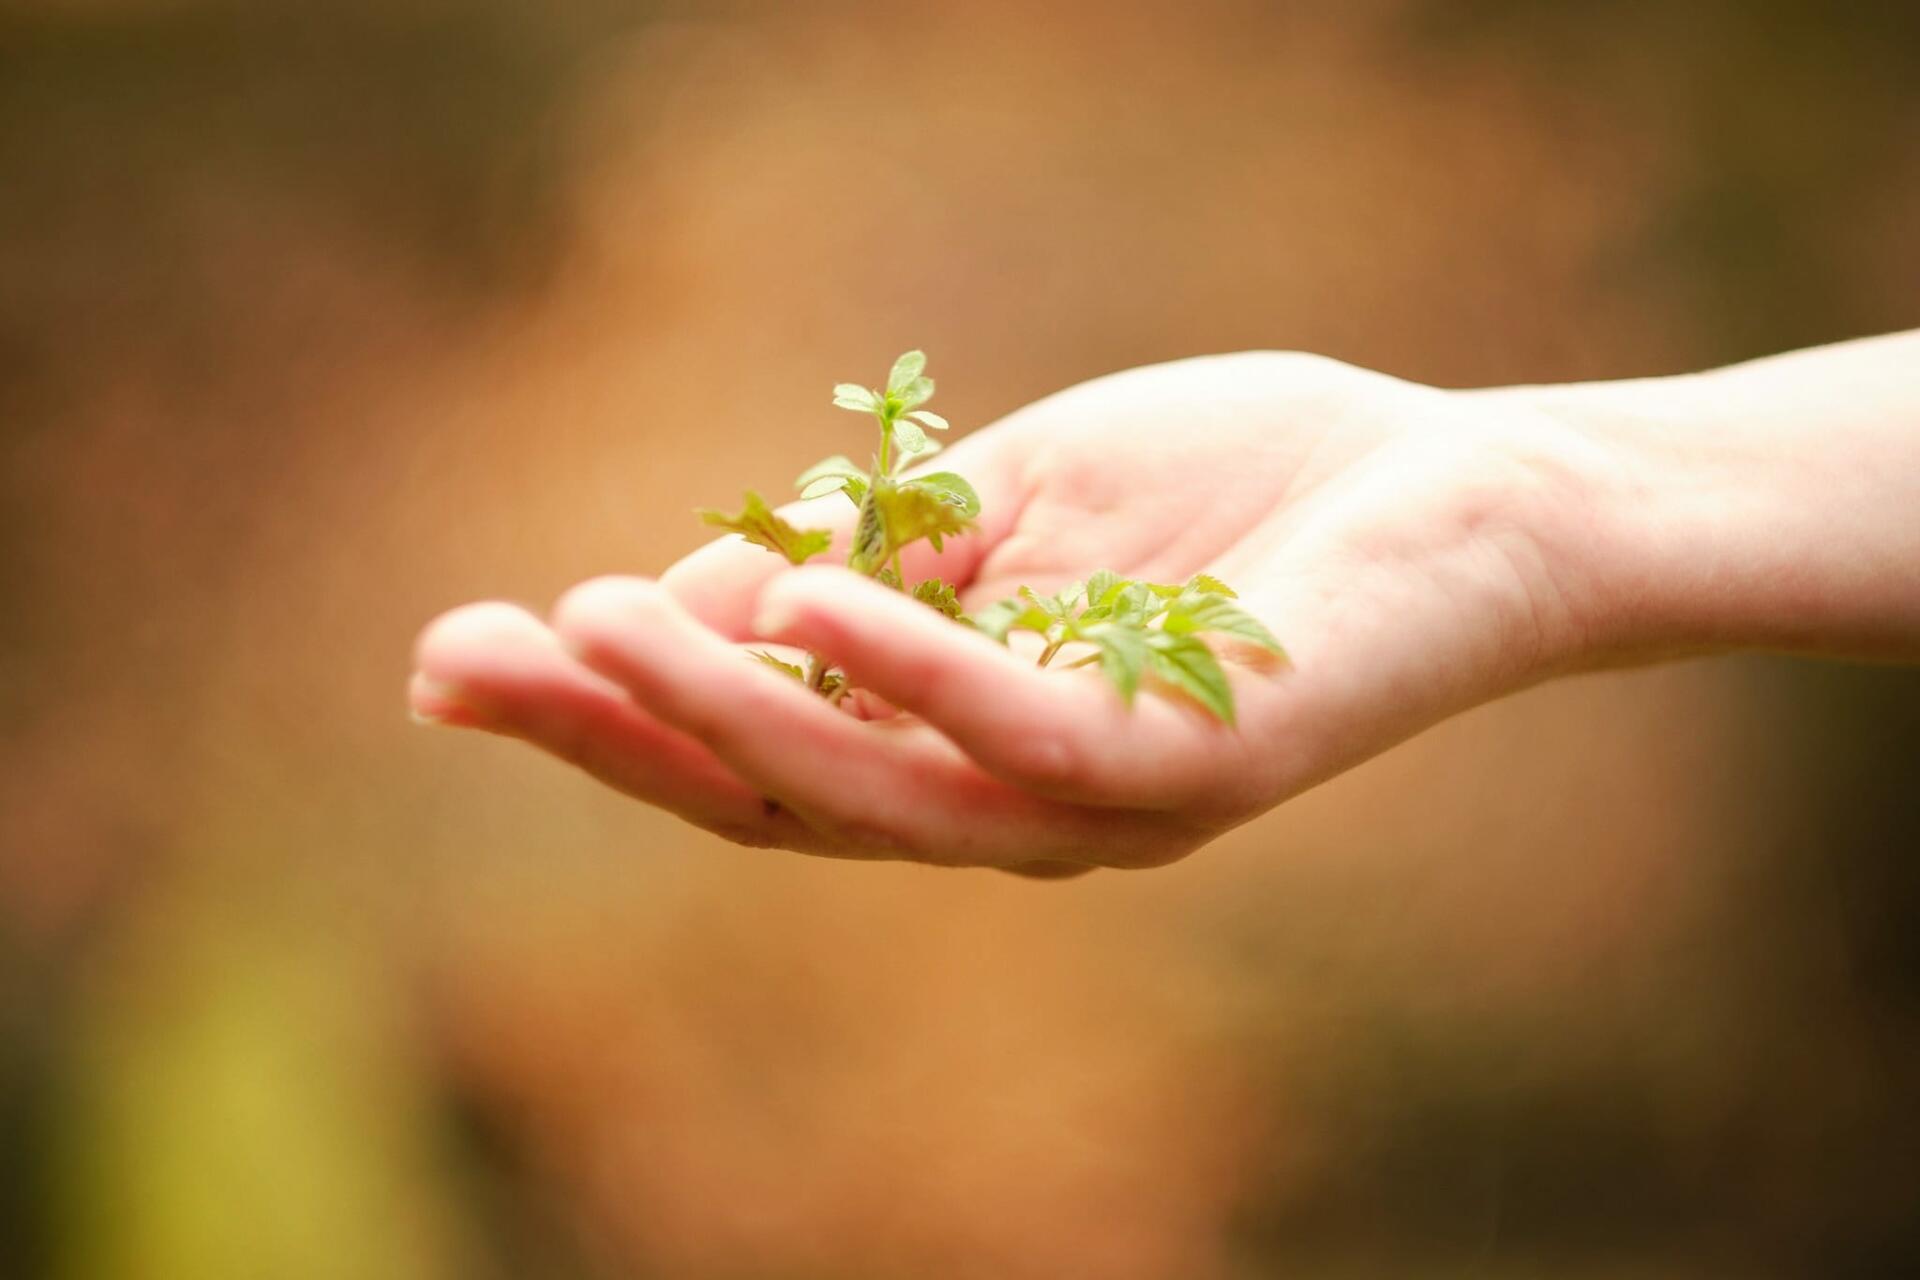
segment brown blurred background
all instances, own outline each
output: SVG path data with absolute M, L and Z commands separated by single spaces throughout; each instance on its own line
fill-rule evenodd
M 1687 3 L 726 4 L 480 0 L 13 0 L 0 15 L 0 1275 L 88 1277 L 1024 1278 L 1898 1276 L 1920 1271 L 1920 683 L 1916 673 L 1741 659 L 1566 681 L 1453 721 L 1168 870 L 1056 884 L 742 851 L 689 832 L 509 744 L 411 727 L 401 697 L 411 634 L 433 612 L 475 596 L 544 603 L 583 575 L 655 569 L 703 540 L 689 507 L 786 478 L 845 438 L 822 391 L 922 344 L 963 427 L 1095 373 L 1199 351 L 1297 346 L 1444 385 L 1656 374 L 1920 322 L 1920 6 L 1740 0 Z

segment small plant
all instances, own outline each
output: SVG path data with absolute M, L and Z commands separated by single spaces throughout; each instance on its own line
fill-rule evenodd
M 846 383 L 834 387 L 834 406 L 873 416 L 880 436 L 869 470 L 838 454 L 810 467 L 795 480 L 802 499 L 842 493 L 857 510 L 847 565 L 911 596 L 958 623 L 972 626 L 1005 645 L 1013 632 L 1032 632 L 1041 638 L 1040 666 L 1046 666 L 1069 645 L 1089 650 L 1066 666 L 1098 665 L 1129 706 L 1146 676 L 1183 692 L 1225 723 L 1234 722 L 1234 703 L 1225 671 L 1201 635 L 1217 634 L 1279 656 L 1283 648 L 1263 624 L 1235 603 L 1235 591 L 1216 578 L 1200 573 L 1181 585 L 1144 582 L 1101 571 L 1048 597 L 1023 587 L 1017 596 L 966 617 L 953 584 L 934 577 L 906 587 L 901 550 L 923 539 L 940 551 L 944 539 L 972 533 L 981 506 L 968 481 L 949 470 L 900 475 L 900 467 L 938 452 L 940 447 L 926 432 L 948 430 L 948 421 L 923 407 L 935 392 L 923 352 L 910 351 L 895 361 L 883 390 Z M 830 549 L 830 531 L 796 528 L 771 510 L 759 494 L 749 490 L 737 515 L 706 508 L 698 513 L 707 524 L 736 533 L 797 565 Z M 752 655 L 836 702 L 850 691 L 843 675 L 814 653 L 803 668 L 763 651 Z

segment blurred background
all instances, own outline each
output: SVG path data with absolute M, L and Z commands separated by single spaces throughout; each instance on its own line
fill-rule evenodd
M 1767 0 L 1654 3 L 710 4 L 604 0 L 4 0 L 0 24 L 0 1276 L 878 1280 L 885 1277 L 1874 1277 L 1920 1270 L 1920 674 L 1754 658 L 1560 682 L 1453 721 L 1170 869 L 1057 883 L 741 851 L 682 828 L 513 745 L 409 725 L 401 695 L 416 627 L 455 602 L 498 595 L 541 607 L 582 576 L 656 569 L 704 539 L 689 508 L 786 479 L 845 440 L 825 388 L 924 345 L 963 429 L 1079 379 L 1146 361 L 1245 347 L 1306 348 L 1443 386 L 1659 374 L 1920 322 L 1920 8 Z

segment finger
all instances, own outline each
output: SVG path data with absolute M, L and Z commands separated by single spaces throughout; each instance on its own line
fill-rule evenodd
M 1042 670 L 970 628 L 960 627 L 907 597 L 845 570 L 809 567 L 769 584 L 763 593 L 756 628 L 764 637 L 822 652 L 842 667 L 850 680 L 931 723 L 989 772 L 1023 788 L 1073 802 L 1141 809 L 1229 808 L 1239 799 L 1235 788 L 1249 778 L 1247 745 L 1236 732 L 1189 705 L 1146 695 L 1129 707 L 1096 677 Z
M 792 567 L 784 557 L 736 535 L 729 535 L 702 546 L 667 569 L 658 581 L 693 617 L 728 639 L 744 639 L 749 637 L 754 599 L 769 580 Z M 857 511 L 843 495 L 833 494 L 823 498 L 788 504 L 777 509 L 777 514 L 799 529 L 827 529 L 833 536 L 833 547 L 826 555 L 845 560 Z
M 970 865 L 1002 865 L 1046 859 L 1139 865 L 1176 856 L 1197 842 L 1183 826 L 1151 815 L 1066 805 L 1018 790 L 984 773 L 937 733 L 910 718 L 868 723 L 840 713 L 792 679 L 747 660 L 741 651 L 695 621 L 658 585 L 638 579 L 599 579 L 571 590 L 555 611 L 555 629 L 582 661 L 618 682 L 648 711 L 704 743 L 742 779 L 781 802 L 829 840 L 870 856 Z
M 409 696 L 417 718 L 494 732 L 530 742 L 623 792 L 738 843 L 818 850 L 811 831 L 736 777 L 700 744 L 645 714 L 612 684 L 571 660 L 545 625 L 522 609 L 498 602 L 460 607 L 436 620 L 421 634 Z
M 969 438 L 912 471 L 955 470 L 967 478 L 981 498 L 982 511 L 977 532 L 945 540 L 939 552 L 923 541 L 903 550 L 903 568 L 910 583 L 939 576 L 959 587 L 971 581 L 986 552 L 1009 532 L 1023 504 L 1019 480 L 1008 458 L 1009 450 L 995 443 L 995 435 L 981 434 Z M 665 571 L 658 581 L 690 615 L 725 638 L 738 641 L 751 638 L 755 603 L 764 586 L 793 567 L 781 556 L 733 535 L 698 548 Z M 826 529 L 833 535 L 833 545 L 818 561 L 845 563 L 858 511 L 842 493 L 779 506 L 776 513 L 796 527 Z
M 1056 880 L 1077 878 L 1098 869 L 1094 864 L 1041 860 L 1014 864 L 1001 869 L 1011 874 L 1033 880 Z

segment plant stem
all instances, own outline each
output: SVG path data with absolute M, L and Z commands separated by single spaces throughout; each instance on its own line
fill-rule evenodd
M 1063 646 L 1068 642 L 1068 638 L 1063 636 L 1058 639 L 1050 641 L 1039 657 L 1036 664 L 1041 667 L 1046 667 Z
M 874 481 L 890 475 L 892 421 L 881 415 L 881 441 L 876 461 Z M 806 686 L 816 693 L 822 689 L 830 665 L 820 654 L 809 652 L 806 673 Z M 895 576 L 901 582 L 901 589 L 905 590 L 900 551 L 896 547 L 890 560 Z M 834 702 L 847 690 L 844 683 L 836 693 Z M 870 577 L 878 577 L 877 566 L 866 574 Z

